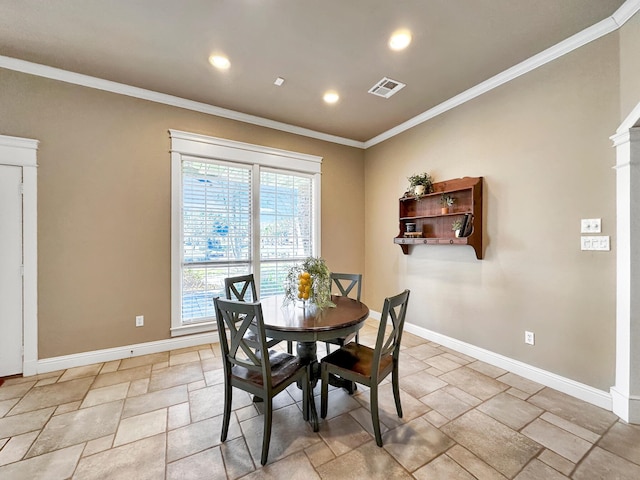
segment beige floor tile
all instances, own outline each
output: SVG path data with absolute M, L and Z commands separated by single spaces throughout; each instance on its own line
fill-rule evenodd
M 250 455 L 245 441 L 243 437 L 239 437 L 234 439 L 228 440 L 220 445 L 220 449 L 224 460 L 226 472 L 230 480 L 232 480 L 243 476 L 255 470 L 255 466 Z
M 405 392 L 401 388 L 400 395 L 403 417 L 398 418 L 391 383 L 387 383 L 379 385 L 379 396 L 378 400 L 379 406 L 379 415 L 382 422 L 390 428 L 397 426 L 419 417 L 428 412 L 431 408 L 426 405 Z M 357 401 L 370 411 L 370 393 L 367 392 L 355 397 Z M 400 382 L 402 385 L 402 378 Z
M 440 379 L 482 400 L 486 400 L 507 389 L 508 386 L 490 377 L 464 366 L 452 371 L 446 373 L 440 376 Z
M 82 455 L 84 457 L 92 455 L 109 449 L 113 446 L 113 442 L 115 435 L 111 434 L 97 439 L 92 440 L 86 443 L 86 445 Z
M 11 437 L 8 441 L 0 450 L 0 466 L 19 461 L 23 458 L 39 433 L 38 431 L 35 431 Z
M 552 413 L 546 412 L 541 415 L 540 418 L 569 432 L 591 443 L 596 443 L 600 439 L 600 435 L 577 425 L 562 418 Z
M 295 452 L 301 451 L 315 443 L 321 441 L 319 435 L 313 432 L 310 424 L 303 419 L 302 414 L 296 405 L 273 411 L 272 428 L 268 461 L 272 463 Z M 251 455 L 255 464 L 259 466 L 261 457 L 264 419 L 261 415 L 244 421 L 240 424 Z
M 515 480 L 565 480 L 569 478 L 537 459 L 533 459 L 515 478 Z
M 601 435 L 605 433 L 618 419 L 615 414 L 583 401 L 560 392 L 549 388 L 545 388 L 528 399 L 529 402 L 554 414 L 580 426 Z
M 74 401 L 82 400 L 93 382 L 93 378 L 83 378 L 31 389 L 13 408 L 8 415 L 13 415 L 57 405 Z
M 224 383 L 224 371 L 221 369 L 216 369 L 214 370 L 210 370 L 204 371 L 205 381 L 207 386 L 211 386 Z
M 478 480 L 505 480 L 506 477 L 494 469 L 462 446 L 457 444 L 447 451 L 447 455 L 468 471 Z
M 195 422 L 223 414 L 224 410 L 224 385 L 220 384 L 191 392 L 188 394 L 192 421 Z M 252 397 L 244 391 L 234 388 L 232 394 L 232 411 L 252 404 Z
M 394 457 L 403 467 L 412 472 L 433 459 L 451 447 L 455 443 L 451 439 L 436 428 L 421 418 L 417 418 L 386 433 L 383 437 L 383 448 Z
M 167 427 L 169 430 L 178 428 L 187 425 L 191 422 L 189 402 L 186 402 L 175 405 L 170 406 L 168 409 L 168 420 Z
M 423 361 L 427 360 L 427 359 L 444 353 L 442 349 L 426 344 L 421 344 L 416 346 L 405 349 L 402 353 L 406 354 Z
M 73 480 L 132 479 L 139 480 L 155 480 L 164 478 L 165 470 L 165 456 L 166 442 L 165 433 L 154 437 L 148 438 L 99 453 L 81 459 L 73 476 Z
M 129 443 L 134 442 L 143 438 L 151 437 L 158 434 L 163 433 L 167 430 L 167 409 L 162 409 L 124 419 L 120 423 L 117 430 L 114 441 L 114 447 Z
M 524 378 L 520 376 L 509 372 L 497 378 L 501 382 L 525 392 L 530 394 L 534 394 L 540 391 L 544 386 L 538 383 Z
M 519 430 L 542 414 L 544 411 L 538 407 L 505 393 L 501 393 L 487 401 L 478 407 L 478 410 L 488 415 L 514 429 Z
M 212 357 L 203 359 L 200 363 L 202 370 L 205 372 L 213 370 L 222 370 L 223 366 L 222 359 L 217 356 Z
M 205 380 L 201 380 L 194 382 L 190 383 L 187 385 L 188 389 L 189 392 L 201 389 L 207 386 Z
M 549 449 L 575 463 L 577 463 L 589 450 L 592 446 L 592 444 L 564 430 L 541 419 L 537 419 L 520 431 L 521 433 Z
M 577 467 L 572 476 L 575 480 L 611 479 L 622 480 L 637 480 L 640 476 L 640 466 L 598 447 L 595 447 Z
M 71 402 L 59 405 L 56 410 L 54 414 L 55 415 L 59 415 L 73 411 L 75 411 L 79 409 L 81 405 L 81 401 L 74 401 L 76 402 Z
M 511 478 L 523 468 L 542 448 L 539 444 L 525 436 L 509 428 L 488 416 L 476 410 L 472 410 L 442 427 L 442 431 L 505 476 Z
M 531 397 L 531 395 L 518 389 L 511 387 L 506 392 L 506 393 L 511 395 L 522 400 L 526 400 Z
M 103 364 L 99 363 L 100 364 L 95 364 L 84 366 L 67 369 L 58 381 L 63 382 L 80 378 L 90 377 L 94 377 L 99 374 Z
M 42 429 L 46 423 L 55 411 L 55 407 L 50 407 L 22 414 L 7 416 L 0 419 L 0 437 L 10 437 L 33 431 Z
M 399 374 L 401 378 L 426 369 L 430 367 L 428 364 L 409 355 L 403 355 L 401 352 L 399 362 Z
M 132 381 L 149 377 L 151 370 L 151 366 L 148 365 L 124 370 L 102 374 L 97 376 L 91 388 L 98 388 Z
M 445 417 L 451 420 L 459 416 L 472 408 L 472 406 L 460 400 L 441 389 L 420 398 L 420 401 L 424 403 Z
M 322 479 L 356 478 L 353 473 L 357 471 L 357 478 L 372 480 L 384 480 L 395 479 L 400 480 L 412 478 L 410 474 L 404 470 L 386 450 L 377 446 L 373 440 L 350 452 L 320 466 L 316 469 Z
M 269 463 L 264 467 L 242 478 L 242 480 L 316 480 L 320 478 L 304 453 L 300 452 L 289 456 L 279 461 L 273 463 Z
M 100 374 L 110 373 L 118 370 L 119 366 L 120 366 L 121 360 L 114 360 L 116 361 L 105 362 L 103 366 L 100 371 Z
M 363 407 L 356 410 L 349 411 L 349 415 L 355 420 L 373 437 L 375 436 L 372 424 L 372 417 L 369 409 Z M 390 428 L 384 423 L 381 417 L 380 426 L 381 434 L 384 435 Z M 396 425 L 395 421 L 393 425 Z
M 122 417 L 126 418 L 148 412 L 178 404 L 183 403 L 188 401 L 188 393 L 185 385 L 174 387 L 128 398 L 125 401 Z
M 219 447 L 215 447 L 168 464 L 167 471 L 166 480 L 227 480 L 227 476 L 225 472 L 225 467 Z
M 170 366 L 166 369 L 154 370 L 151 375 L 151 380 L 149 386 L 149 391 L 154 391 L 168 388 L 180 385 L 186 385 L 190 383 L 204 379 L 203 372 L 199 362 L 193 362 L 174 366 Z
M 35 386 L 35 387 L 39 387 L 53 384 L 57 382 L 59 378 L 55 377 L 49 377 L 51 378 L 47 378 L 40 380 L 38 380 Z
M 19 396 L 18 398 L 16 398 L 0 401 L 0 418 L 10 411 L 13 406 L 20 400 Z
M 29 451 L 27 457 L 32 457 L 111 434 L 115 432 L 119 421 L 123 400 L 113 402 L 83 409 L 53 417 L 45 426 Z
M 442 355 L 443 357 L 448 359 L 460 365 L 466 365 L 476 360 L 459 353 L 455 353 L 447 352 Z
M 127 393 L 129 389 L 129 382 L 127 382 L 106 387 L 96 388 L 98 389 L 89 390 L 80 408 L 85 408 L 126 398 Z
M 415 398 L 419 398 L 424 396 L 448 385 L 447 383 L 440 379 L 424 372 L 420 372 L 403 377 L 400 382 L 400 388 L 411 395 Z
M 474 480 L 475 478 L 458 464 L 446 455 L 442 455 L 413 473 L 413 477 L 419 480 L 447 479 L 448 480 Z
M 621 457 L 640 465 L 640 426 L 626 424 L 619 421 L 603 436 L 598 446 Z
M 486 363 L 478 360 L 467 364 L 467 367 L 492 378 L 496 378 L 503 375 L 508 372 L 503 369 Z
M 206 349 L 202 349 L 198 350 L 198 353 L 200 357 L 200 360 L 205 360 L 211 358 L 215 358 L 215 356 L 211 348 L 210 347 Z
M 354 418 L 347 414 L 345 414 L 321 422 L 322 427 L 319 432 L 320 436 L 329 447 L 335 456 L 341 455 L 371 440 L 371 436 Z
M 327 414 L 326 418 L 327 420 L 344 414 L 361 407 L 361 404 L 357 401 L 343 389 L 333 389 L 329 391 L 327 402 Z M 320 406 L 319 397 L 316 405 Z
M 159 363 L 164 362 L 168 362 L 169 358 L 169 352 L 162 352 L 158 353 L 122 359 L 118 369 L 121 370 L 129 369 L 144 366 L 150 366 Z
M 126 396 L 131 397 L 142 395 L 147 393 L 150 380 L 149 378 L 144 378 L 136 380 L 130 382 L 130 386 Z
M 174 430 L 170 430 L 167 434 L 167 461 L 171 462 L 205 450 L 220 444 L 220 435 L 222 424 L 222 416 L 219 416 L 198 422 L 192 423 L 186 426 Z M 238 424 L 232 414 L 228 433 L 227 440 L 231 440 L 240 437 L 242 433 Z
M 576 465 L 572 462 L 550 450 L 546 449 L 538 456 L 538 459 L 564 475 L 568 475 L 572 472 Z
M 453 361 L 445 356 L 445 354 L 436 356 L 425 359 L 424 363 L 439 370 L 443 372 L 448 372 L 460 368 L 461 364 L 457 362 Z
M 0 467 L 0 478 L 14 480 L 57 480 L 70 478 L 73 473 L 84 446 L 83 444 L 73 446 L 43 455 L 4 466 Z
M 483 401 L 474 396 L 462 390 L 457 387 L 450 385 L 443 387 L 443 391 L 464 402 L 475 407 L 481 404 Z
M 427 421 L 431 424 L 438 428 L 449 422 L 449 419 L 445 417 L 433 409 L 432 411 L 428 412 L 421 417 Z
M 305 453 L 313 466 L 316 467 L 332 460 L 336 457 L 326 443 L 322 442 L 319 442 L 305 449 Z
M 171 354 L 169 358 L 169 366 L 174 366 L 188 363 L 197 362 L 201 361 L 198 351 L 192 351 L 179 354 Z
M 245 407 L 240 408 L 233 410 L 239 422 L 252 418 L 260 414 L 254 403 Z

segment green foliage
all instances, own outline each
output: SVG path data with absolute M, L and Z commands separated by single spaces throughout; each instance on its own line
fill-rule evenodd
M 335 304 L 331 300 L 331 285 L 330 272 L 323 258 L 307 257 L 302 264 L 290 268 L 285 281 L 285 296 L 283 304 L 287 305 L 298 300 L 298 288 L 300 276 L 305 272 L 309 273 L 311 280 L 311 289 L 308 301 L 320 308 L 335 307 Z
M 412 188 L 418 185 L 425 185 L 425 193 L 429 193 L 432 191 L 433 179 L 429 173 L 425 172 L 420 174 L 415 174 L 408 177 L 410 188 Z
M 455 202 L 455 198 L 449 195 L 445 195 L 444 192 L 441 197 L 441 205 L 444 207 L 452 207 Z
M 457 219 L 452 223 L 451 227 L 452 231 L 460 230 L 462 227 L 462 221 L 461 219 Z

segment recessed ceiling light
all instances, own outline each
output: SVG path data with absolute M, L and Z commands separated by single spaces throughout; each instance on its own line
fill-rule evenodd
M 389 41 L 389 47 L 393 50 L 402 50 L 408 46 L 411 42 L 412 38 L 410 30 L 399 30 L 394 32 L 391 37 Z
M 218 55 L 213 55 L 209 57 L 209 62 L 215 67 L 219 69 L 227 69 L 230 67 L 230 63 L 229 59 L 224 56 Z
M 337 102 L 339 99 L 339 94 L 334 91 L 329 91 L 324 94 L 323 99 L 326 103 L 332 104 Z

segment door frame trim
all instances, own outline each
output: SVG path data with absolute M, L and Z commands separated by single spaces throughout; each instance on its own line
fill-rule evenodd
M 38 302 L 37 233 L 37 152 L 39 141 L 30 139 L 0 135 L 0 164 L 22 167 L 23 197 L 23 264 L 24 268 L 23 285 L 23 375 L 27 376 L 37 374 L 38 348 Z

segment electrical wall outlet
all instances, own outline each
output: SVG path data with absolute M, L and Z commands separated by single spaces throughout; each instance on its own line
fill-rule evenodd
M 581 233 L 601 233 L 601 219 L 581 219 Z
M 142 315 L 136 316 L 135 323 L 136 327 L 140 327 L 144 326 L 144 316 Z
M 533 332 L 525 331 L 525 343 L 530 345 L 534 345 L 535 343 L 535 335 Z
M 581 250 L 610 251 L 610 236 L 581 236 Z

